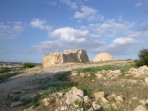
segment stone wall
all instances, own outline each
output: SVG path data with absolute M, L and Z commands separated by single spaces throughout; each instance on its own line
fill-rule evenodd
M 84 50 L 78 49 L 80 50 L 64 50 L 64 53 L 62 54 L 58 52 L 55 52 L 45 55 L 43 59 L 43 67 L 46 68 L 47 68 L 53 65 L 62 63 L 73 62 L 89 62 L 89 59 L 87 55 L 87 52 Z

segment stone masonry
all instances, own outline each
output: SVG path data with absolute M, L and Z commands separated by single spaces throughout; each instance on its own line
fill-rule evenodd
M 79 50 L 64 50 L 64 53 L 62 54 L 58 52 L 55 52 L 45 55 L 43 59 L 43 67 L 46 68 L 47 68 L 56 64 L 64 63 L 73 62 L 89 62 L 89 59 L 86 51 L 81 49 L 77 49 Z

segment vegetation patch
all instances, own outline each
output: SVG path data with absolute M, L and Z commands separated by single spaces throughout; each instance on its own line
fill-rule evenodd
M 8 72 L 4 72 L 6 73 L 0 73 L 0 83 L 3 82 L 4 82 L 10 78 L 10 77 L 15 76 L 19 74 L 18 72 L 12 72 L 14 73 Z
M 23 67 L 26 68 L 33 68 L 35 65 L 32 63 L 23 63 Z
M 69 77 L 70 73 L 71 72 L 62 72 L 60 73 L 59 73 L 55 75 L 51 78 L 50 78 L 43 83 L 41 85 L 39 88 L 39 90 L 44 90 L 44 91 L 41 95 L 37 95 L 33 100 L 33 102 L 32 102 L 34 107 L 37 107 L 39 105 L 39 101 L 44 98 L 48 96 L 49 94 L 54 93 L 58 91 L 62 91 L 61 90 L 66 92 L 67 90 L 73 86 L 75 86 L 78 84 L 75 82 L 71 81 Z
M 87 72 L 94 73 L 95 73 L 99 71 L 106 70 L 121 70 L 121 72 L 125 72 L 129 70 L 132 66 L 133 65 L 122 65 L 124 66 L 116 65 L 106 65 L 102 66 L 92 67 L 84 68 L 80 68 L 73 71 L 76 71 L 78 73 L 83 73 L 81 72 L 85 73 Z

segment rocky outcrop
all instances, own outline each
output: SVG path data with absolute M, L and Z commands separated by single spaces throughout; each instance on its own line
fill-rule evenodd
M 136 111 L 147 111 L 147 109 L 145 108 L 141 105 L 137 107 L 133 110 Z
M 84 95 L 82 90 L 78 89 L 75 87 L 73 87 L 70 91 L 66 93 L 66 98 L 67 96 L 66 101 L 66 103 L 69 104 L 73 104 L 77 101 L 78 102 L 82 102 L 83 101 L 83 97 Z
M 58 52 L 51 53 L 44 56 L 43 61 L 43 67 L 46 68 L 47 68 L 53 65 L 62 63 L 73 62 L 89 62 L 89 59 L 87 55 L 87 52 L 84 50 L 78 49 L 80 50 L 65 50 L 63 54 L 62 54 Z
M 142 66 L 138 68 L 130 68 L 128 72 L 128 73 L 133 75 L 135 77 L 139 77 L 148 76 L 148 68 L 145 64 L 144 66 Z

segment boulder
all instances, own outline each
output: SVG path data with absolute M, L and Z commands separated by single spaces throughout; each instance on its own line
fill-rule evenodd
M 83 101 L 83 97 L 84 95 L 82 90 L 75 88 L 77 87 L 72 87 L 72 89 L 68 92 L 66 94 L 66 103 L 69 104 L 74 104 L 76 101 L 81 102 Z
M 141 105 L 140 105 L 133 110 L 135 111 L 147 111 L 147 109 Z
M 44 98 L 43 102 L 44 100 L 44 105 L 47 106 L 49 105 L 49 98 Z
M 95 110 L 100 110 L 101 108 L 101 107 L 95 100 L 93 103 L 92 101 L 92 105 L 94 109 Z
M 94 93 L 94 96 L 96 100 L 100 100 L 100 99 L 104 98 L 104 92 L 98 92 Z
M 109 70 L 108 74 L 107 72 L 107 77 L 119 77 L 117 76 L 121 75 L 121 71 L 119 70 L 113 70 L 115 71 Z
M 84 96 L 84 103 L 86 103 L 86 104 L 90 102 L 91 100 L 88 96 Z
M 63 54 L 58 52 L 55 52 L 45 55 L 43 59 L 43 67 L 46 68 L 47 68 L 53 65 L 62 63 L 73 62 L 89 62 L 89 59 L 86 51 L 81 49 L 77 49 L 79 50 L 65 50 Z
M 132 76 L 137 77 L 148 76 L 148 68 L 145 64 L 144 66 L 142 66 L 138 68 L 130 68 L 128 72 L 128 73 L 134 75 Z
M 101 73 L 100 75 L 99 71 L 97 74 L 96 72 L 96 75 L 98 79 L 102 79 L 103 77 Z

